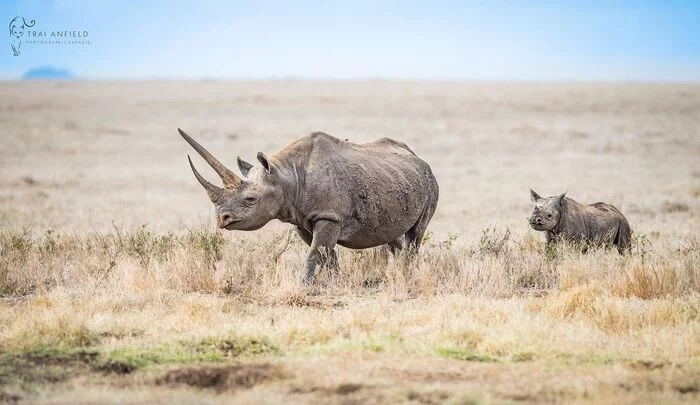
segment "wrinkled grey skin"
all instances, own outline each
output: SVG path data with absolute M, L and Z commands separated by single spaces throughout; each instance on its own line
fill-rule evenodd
M 257 230 L 274 218 L 294 225 L 299 235 L 309 247 L 303 279 L 305 283 L 313 283 L 315 268 L 325 265 L 337 266 L 335 244 L 354 249 L 363 249 L 387 244 L 394 253 L 406 247 L 417 253 L 424 233 L 436 209 L 439 191 L 437 182 L 428 164 L 416 156 L 405 144 L 386 138 L 366 144 L 355 144 L 318 132 L 300 138 L 269 157 L 260 152 L 257 156 L 260 165 L 254 166 L 238 157 L 238 166 L 244 178 L 243 180 L 226 168 L 184 132 L 179 130 L 181 134 L 212 166 L 225 181 L 222 189 L 209 183 L 192 167 L 196 177 L 205 188 L 215 206 L 219 227 L 228 230 Z
M 602 202 L 586 205 L 577 202 L 572 199 L 565 197 L 566 193 L 556 196 L 542 198 L 534 191 L 530 189 L 531 199 L 534 204 L 533 210 L 528 220 L 531 227 L 536 230 L 545 232 L 547 244 L 554 243 L 559 240 L 564 240 L 575 243 L 609 246 L 615 245 L 621 254 L 630 249 L 631 229 L 627 220 L 614 206 Z

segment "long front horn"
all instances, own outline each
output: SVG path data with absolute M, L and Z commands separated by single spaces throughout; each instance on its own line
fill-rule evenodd
M 220 198 L 223 193 L 223 189 L 210 183 L 205 179 L 199 173 L 194 166 L 189 155 L 188 156 L 188 160 L 191 168 L 195 176 L 200 183 L 206 190 L 212 202 L 216 202 Z
M 179 128 L 177 129 L 180 134 L 204 159 L 219 175 L 223 181 L 225 187 L 230 187 L 237 188 L 241 183 L 241 179 L 233 172 L 227 168 L 204 148 L 187 134 Z

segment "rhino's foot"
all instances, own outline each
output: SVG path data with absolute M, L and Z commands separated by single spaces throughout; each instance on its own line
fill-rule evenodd
M 307 272 L 301 277 L 300 282 L 303 286 L 310 286 L 314 285 L 315 281 L 315 274 L 312 272 Z

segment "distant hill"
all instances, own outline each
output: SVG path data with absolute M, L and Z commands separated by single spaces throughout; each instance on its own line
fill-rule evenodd
M 72 72 L 67 69 L 61 69 L 49 66 L 43 66 L 29 69 L 23 76 L 23 80 L 67 80 L 74 79 L 75 77 Z

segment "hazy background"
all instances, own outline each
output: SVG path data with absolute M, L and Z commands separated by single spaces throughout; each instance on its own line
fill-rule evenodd
M 0 20 L 6 24 L 17 15 L 36 20 L 35 30 L 88 30 L 91 45 L 26 45 L 20 57 L 12 57 L 7 30 L 0 58 L 0 79 L 17 79 L 32 66 L 49 65 L 70 69 L 78 77 L 91 79 L 196 78 L 257 78 L 355 79 L 372 78 L 400 79 L 696 81 L 700 79 L 700 2 L 692 1 L 488 1 L 296 1 L 274 0 L 252 1 L 150 1 L 137 4 L 123 1 L 31 0 L 3 0 L 0 4 Z

